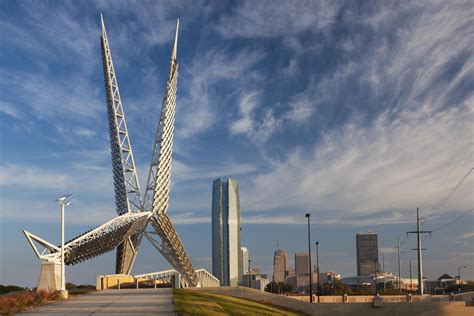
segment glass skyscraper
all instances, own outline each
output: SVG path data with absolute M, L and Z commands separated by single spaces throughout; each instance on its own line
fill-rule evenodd
M 240 228 L 240 208 L 239 185 L 237 180 L 229 178 L 225 179 L 220 178 L 213 181 L 212 206 L 212 272 L 215 277 L 218 278 L 223 286 L 237 286 L 242 279 L 243 269 L 242 262 Z

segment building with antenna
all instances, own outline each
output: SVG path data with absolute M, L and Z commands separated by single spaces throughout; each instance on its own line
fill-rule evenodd
M 274 253 L 273 264 L 273 281 L 278 283 L 279 282 L 285 282 L 285 278 L 287 274 L 288 268 L 288 254 L 285 250 L 281 249 L 277 246 L 277 248 Z

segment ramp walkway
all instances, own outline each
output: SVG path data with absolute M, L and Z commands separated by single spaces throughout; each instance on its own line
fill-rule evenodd
M 173 301 L 173 294 L 171 288 L 162 288 L 160 289 L 135 289 L 107 290 L 95 292 L 90 294 L 76 296 L 67 300 L 47 305 L 19 314 L 22 315 L 51 315 L 56 316 L 65 315 L 63 316 L 105 315 L 109 316 L 114 315 L 124 316 L 129 315 L 175 315 Z

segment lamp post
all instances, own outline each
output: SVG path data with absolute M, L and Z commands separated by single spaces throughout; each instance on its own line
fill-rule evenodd
M 248 263 L 248 279 L 249 277 L 248 287 L 251 288 L 251 281 L 250 266 L 251 261 L 249 258 Z
M 65 206 L 69 206 L 71 203 L 70 199 L 74 194 L 75 193 L 71 193 L 61 197 L 56 200 L 59 204 L 60 205 L 61 217 L 61 284 L 60 295 L 63 299 L 68 297 L 68 291 L 66 290 L 65 279 L 65 274 L 64 251 L 64 212 Z
M 317 240 L 316 244 L 317 268 L 317 295 L 318 303 L 320 303 L 320 276 L 319 259 L 319 243 Z
M 312 294 L 313 294 L 312 287 L 312 273 L 311 254 L 311 247 L 310 228 L 310 213 L 306 213 L 305 217 L 308 219 L 308 246 L 309 254 L 308 252 L 309 268 L 309 279 L 310 303 L 313 303 L 313 299 Z
M 377 286 L 377 259 L 374 259 L 375 271 L 375 283 L 374 281 L 375 287 L 375 295 L 379 294 L 378 293 Z

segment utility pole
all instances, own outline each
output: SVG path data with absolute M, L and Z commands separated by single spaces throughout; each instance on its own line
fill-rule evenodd
M 316 249 L 317 267 L 317 295 L 318 303 L 320 303 L 320 276 L 319 259 L 319 242 L 316 242 Z
M 312 273 L 311 254 L 311 246 L 310 227 L 310 213 L 306 213 L 305 217 L 308 219 L 308 249 L 309 277 L 309 289 L 310 299 L 310 303 L 313 303 L 313 299 L 312 282 Z
M 397 240 L 398 244 L 397 251 L 398 249 L 398 290 L 401 291 L 401 289 L 400 284 L 401 284 L 400 280 L 401 276 L 400 259 L 400 241 L 398 236 Z
M 386 291 L 386 287 L 385 272 L 384 257 L 384 253 L 382 253 L 382 258 L 383 260 L 382 265 L 383 265 L 382 269 L 383 275 L 383 279 L 384 291 Z
M 377 275 L 377 270 L 378 260 L 376 259 L 374 259 L 375 271 L 375 295 L 379 294 L 378 293 L 377 286 L 378 285 L 377 282 L 378 284 L 377 280 L 378 282 Z
M 413 290 L 412 277 L 412 266 L 411 262 L 412 262 L 410 258 L 409 262 L 409 266 L 410 282 L 410 294 Z
M 418 258 L 418 282 L 419 294 L 422 295 L 424 294 L 423 273 L 422 266 L 422 250 L 428 250 L 423 248 L 422 247 L 422 241 L 420 237 L 420 234 L 429 233 L 431 233 L 431 231 L 420 231 L 420 220 L 424 218 L 419 218 L 419 208 L 417 208 L 417 229 L 418 230 L 414 231 L 407 232 L 407 235 L 411 233 L 416 233 L 417 235 L 417 248 L 411 249 L 413 250 L 417 250 Z

